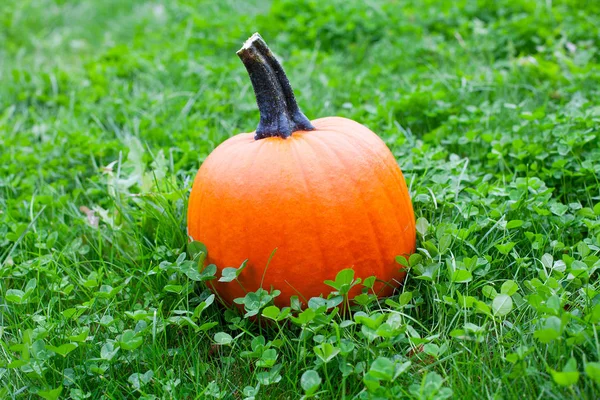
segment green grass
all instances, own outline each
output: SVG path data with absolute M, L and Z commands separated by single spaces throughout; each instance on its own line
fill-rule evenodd
M 540 1 L 299 1 L 256 2 L 3 0 L 0 15 L 0 398 L 48 398 L 296 398 L 303 394 L 325 399 L 352 398 L 598 398 L 600 391 L 600 283 L 600 105 L 600 3 L 586 0 Z M 356 305 L 351 316 L 314 299 L 309 311 L 281 314 L 272 307 L 249 311 L 282 320 L 264 325 L 215 303 L 187 254 L 185 224 L 187 197 L 197 168 L 212 149 L 231 135 L 255 129 L 258 115 L 245 69 L 235 54 L 245 39 L 258 30 L 284 63 L 302 109 L 311 118 L 336 114 L 359 121 L 378 133 L 394 152 L 409 184 L 418 226 L 418 253 L 410 258 L 408 279 L 393 298 Z

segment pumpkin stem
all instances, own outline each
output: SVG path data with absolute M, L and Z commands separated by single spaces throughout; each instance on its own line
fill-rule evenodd
M 306 116 L 301 112 L 295 99 L 291 85 L 282 67 L 259 34 L 255 32 L 237 53 L 244 64 L 249 74 L 254 90 L 258 107 L 260 112 L 260 119 L 255 136 L 255 140 L 276 136 L 287 139 L 295 131 L 315 129 Z

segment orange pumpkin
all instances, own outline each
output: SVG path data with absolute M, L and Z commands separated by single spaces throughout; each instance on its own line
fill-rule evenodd
M 274 300 L 278 306 L 289 305 L 290 296 L 297 295 L 304 303 L 311 297 L 328 294 L 333 289 L 322 282 L 334 278 L 340 269 L 353 268 L 357 277 L 365 278 L 373 275 L 379 278 L 374 288 L 378 295 L 390 295 L 405 274 L 394 260 L 397 255 L 407 256 L 415 251 L 416 239 L 413 208 L 403 175 L 392 153 L 378 136 L 361 124 L 341 117 L 330 117 L 309 121 L 299 109 L 288 81 L 280 65 L 259 35 L 255 33 L 237 53 L 248 70 L 255 92 L 260 113 L 260 122 L 255 132 L 238 134 L 219 145 L 206 159 L 196 176 L 190 196 L 188 212 L 188 233 L 192 239 L 204 243 L 208 250 L 207 262 L 217 265 L 219 275 L 224 267 L 237 267 L 248 258 L 247 266 L 236 281 L 228 283 L 213 282 L 213 288 L 225 302 L 232 304 L 233 300 L 259 288 L 281 290 L 281 295 Z M 350 293 L 351 298 L 361 289 L 356 286 Z

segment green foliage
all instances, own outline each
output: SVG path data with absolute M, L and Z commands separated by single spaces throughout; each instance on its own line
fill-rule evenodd
M 108 1 L 6 0 L 0 14 L 0 368 L 0 397 L 85 398 L 289 398 L 302 394 L 306 398 L 595 398 L 600 388 L 600 350 L 597 333 L 600 322 L 600 109 L 595 100 L 600 97 L 600 3 L 580 0 L 533 1 L 330 1 L 218 2 L 181 0 L 165 2 Z M 283 61 L 302 108 L 310 118 L 336 114 L 363 122 L 382 137 L 396 156 L 409 185 L 417 219 L 418 247 L 416 254 L 396 260 L 408 273 L 406 283 L 390 298 L 378 299 L 373 292 L 374 277 L 356 276 L 353 270 L 331 271 L 329 297 L 310 299 L 303 309 L 297 297 L 285 308 L 272 305 L 280 291 L 261 289 L 236 300 L 239 309 L 225 309 L 207 286 L 213 279 L 237 286 L 246 264 L 230 266 L 218 277 L 215 265 L 204 265 L 208 250 L 200 243 L 187 241 L 185 216 L 189 189 L 198 166 L 215 146 L 235 133 L 254 130 L 258 116 L 245 70 L 234 53 L 252 32 L 259 30 Z M 346 294 L 358 286 L 362 293 L 351 303 Z

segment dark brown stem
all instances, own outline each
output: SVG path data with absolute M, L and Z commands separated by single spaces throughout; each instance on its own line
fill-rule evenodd
M 276 136 L 283 138 L 291 136 L 293 132 L 311 130 L 315 129 L 308 119 L 300 110 L 295 99 L 290 83 L 281 66 L 259 34 L 255 33 L 237 53 L 244 64 L 249 74 L 254 90 L 258 107 L 260 112 L 260 120 L 256 131 L 255 140 Z

